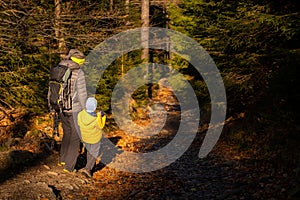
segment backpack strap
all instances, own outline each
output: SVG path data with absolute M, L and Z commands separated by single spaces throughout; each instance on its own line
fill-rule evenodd
M 70 68 L 68 68 L 65 73 L 62 79 L 63 82 L 65 83 L 71 74 L 71 72 L 72 72 Z

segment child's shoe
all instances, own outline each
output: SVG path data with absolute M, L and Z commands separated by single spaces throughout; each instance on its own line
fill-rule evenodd
M 88 170 L 84 168 L 81 170 L 81 173 L 87 177 L 87 178 L 91 178 L 92 176 L 91 172 Z

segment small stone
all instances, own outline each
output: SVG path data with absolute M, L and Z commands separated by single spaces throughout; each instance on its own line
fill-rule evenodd
M 48 170 L 52 169 L 47 165 L 43 165 L 44 168 Z
M 77 189 L 77 190 L 81 188 L 76 184 L 75 184 L 70 185 L 75 189 Z
M 29 180 L 24 180 L 25 185 L 26 184 L 30 184 L 32 182 Z
M 50 171 L 48 173 L 49 175 L 58 176 L 58 173 Z
M 75 188 L 71 185 L 67 185 L 66 183 L 65 187 L 70 190 L 73 190 Z

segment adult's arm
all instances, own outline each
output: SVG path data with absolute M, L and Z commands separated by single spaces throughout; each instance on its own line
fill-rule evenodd
M 85 77 L 84 73 L 80 68 L 78 72 L 77 87 L 76 85 L 77 90 L 78 100 L 81 107 L 81 110 L 85 108 L 85 106 L 87 98 L 87 93 Z

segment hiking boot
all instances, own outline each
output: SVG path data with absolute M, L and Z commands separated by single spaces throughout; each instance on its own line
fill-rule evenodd
M 60 167 L 65 165 L 65 162 L 60 162 L 56 165 L 60 166 Z
M 78 171 L 75 169 L 71 170 L 73 171 L 66 170 L 68 169 L 63 169 L 63 172 L 68 173 L 76 173 Z
M 87 178 L 91 178 L 92 176 L 91 172 L 89 172 L 91 171 L 84 168 L 81 170 L 81 173 L 87 177 Z

